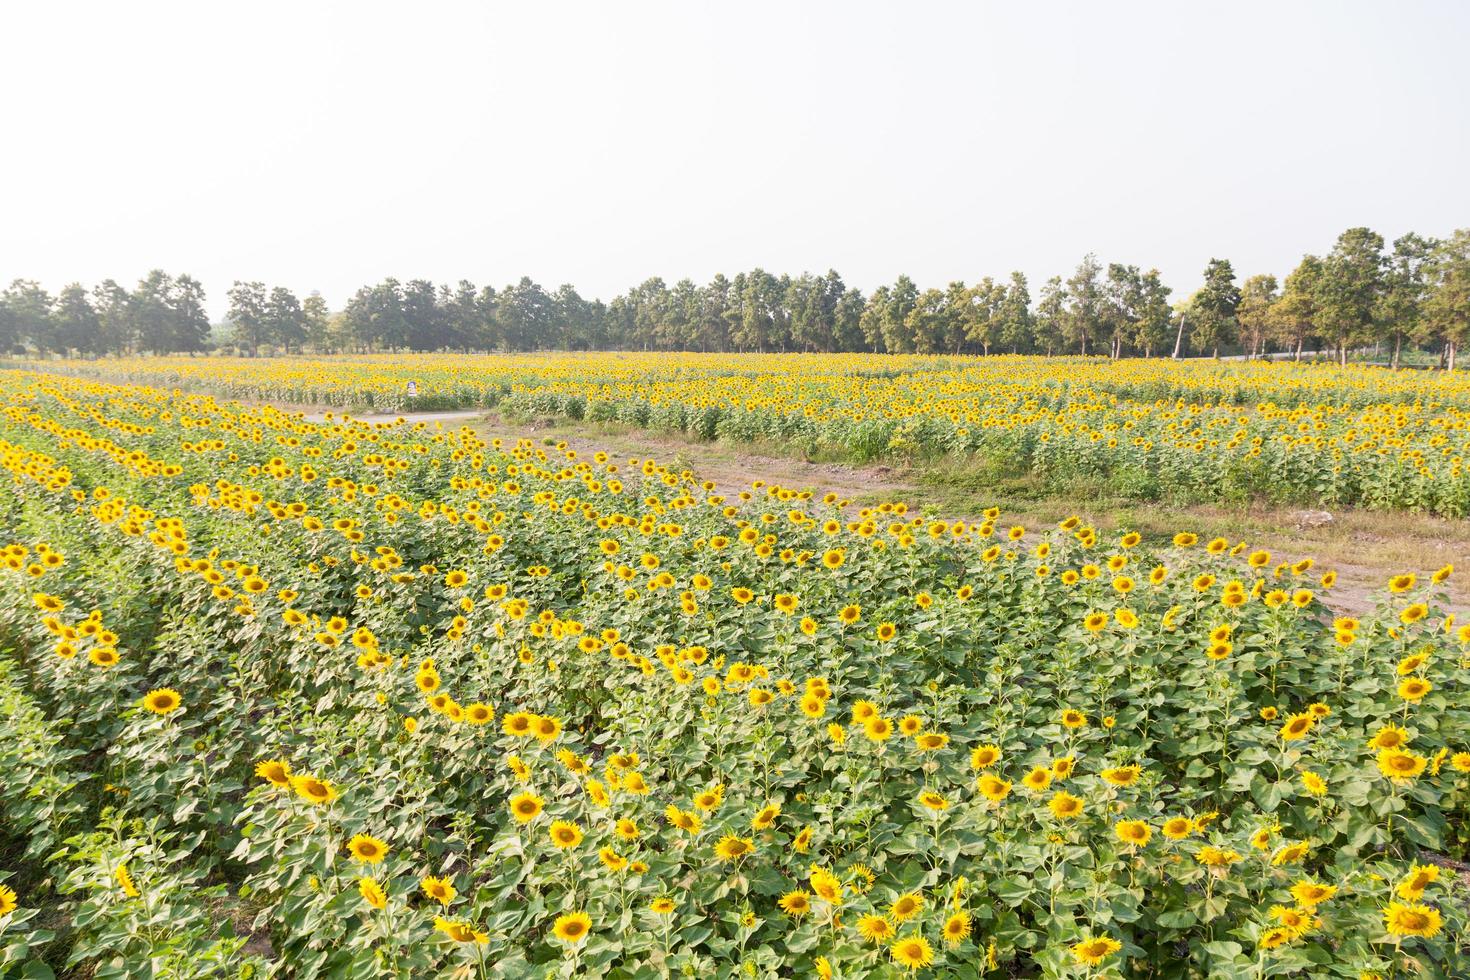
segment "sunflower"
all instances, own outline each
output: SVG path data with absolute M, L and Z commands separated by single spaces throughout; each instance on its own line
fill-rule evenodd
M 426 876 L 421 881 L 421 888 L 426 896 L 437 901 L 444 906 L 448 906 L 454 899 L 457 892 L 450 879 L 431 876 Z
M 1337 891 L 1337 887 L 1323 884 L 1307 879 L 1302 879 L 1291 887 L 1290 892 L 1299 905 L 1310 909 L 1332 898 Z
M 1407 677 L 1398 685 L 1397 692 L 1399 697 L 1406 701 L 1417 702 L 1427 695 L 1433 689 L 1433 685 L 1427 680 L 1417 677 Z
M 890 954 L 894 962 L 907 969 L 914 970 L 927 966 L 932 962 L 934 957 L 932 948 L 926 939 L 918 935 L 912 935 L 896 941 L 891 945 Z
M 1001 759 L 1001 748 L 992 744 L 986 744 L 972 750 L 970 761 L 971 769 L 982 770 L 990 767 Z
M 1304 842 L 1295 842 L 1286 844 L 1277 850 L 1270 861 L 1273 866 L 1280 866 L 1298 863 L 1305 858 L 1311 848 Z
M 1071 819 L 1080 816 L 1084 810 L 1084 802 L 1079 798 L 1064 791 L 1055 794 L 1048 803 L 1049 810 L 1058 819 Z
M 919 734 L 923 729 L 925 723 L 923 718 L 917 715 L 909 714 L 900 719 L 898 723 L 898 730 L 903 736 L 911 738 Z
M 1278 948 L 1290 942 L 1298 936 L 1297 931 L 1289 927 L 1281 926 L 1268 929 L 1260 937 L 1259 944 L 1263 949 L 1270 950 Z
M 1440 931 L 1442 924 L 1442 916 L 1438 909 L 1420 904 L 1409 905 L 1393 901 L 1384 911 L 1385 926 L 1388 933 L 1396 937 L 1409 936 L 1432 937 Z
M 1317 796 L 1324 796 L 1328 791 L 1328 786 L 1324 779 L 1319 775 L 1310 771 L 1304 771 L 1301 775 L 1302 782 L 1305 789 L 1311 794 Z
M 781 804 L 768 804 L 759 811 L 752 819 L 751 828 L 758 831 L 769 829 L 781 812 Z
M 1022 783 L 1025 788 L 1036 793 L 1041 793 L 1049 787 L 1053 777 L 1051 769 L 1047 766 L 1038 765 L 1032 768 L 1022 779 Z
M 675 909 L 676 905 L 672 898 L 661 896 L 651 900 L 648 907 L 650 911 L 657 915 L 664 916 L 672 914 Z
M 779 899 L 778 903 L 781 909 L 791 918 L 798 919 L 808 914 L 812 908 L 812 894 L 800 889 L 788 892 Z
M 5 885 L 0 885 L 0 919 L 9 914 L 18 908 L 17 892 Z
M 291 773 L 289 763 L 283 759 L 262 761 L 255 766 L 255 774 L 259 777 L 278 787 L 285 787 L 291 784 Z
M 1409 873 L 1401 883 L 1397 886 L 1396 891 L 1400 898 L 1410 901 L 1418 901 L 1422 896 L 1428 885 L 1438 881 L 1440 874 L 1440 868 L 1435 865 L 1416 865 L 1412 866 Z
M 179 692 L 170 688 L 152 690 L 143 698 L 143 706 L 149 711 L 164 717 L 181 708 L 182 702 Z
M 1089 967 L 1098 965 L 1121 949 L 1121 943 L 1109 937 L 1094 937 L 1090 936 L 1072 945 L 1071 952 L 1078 963 Z
M 139 897 L 140 893 L 131 875 L 126 863 L 121 863 L 115 871 L 114 876 L 125 896 L 132 898 Z
M 320 805 L 332 802 L 339 795 L 336 789 L 331 783 L 309 775 L 297 775 L 291 777 L 291 786 L 299 797 L 315 805 Z
M 981 776 L 977 782 L 977 788 L 987 799 L 993 802 L 1001 802 L 1009 795 L 1012 785 L 1010 781 L 1003 780 L 989 773 Z
M 1367 743 L 1368 747 L 1377 750 L 1386 750 L 1399 748 L 1407 743 L 1409 739 L 1407 730 L 1399 726 L 1389 725 L 1381 728 L 1375 734 Z
M 948 744 L 949 738 L 947 734 L 931 732 L 925 732 L 914 736 L 914 744 L 921 751 L 926 752 L 939 750 Z
M 876 629 L 876 636 L 879 642 L 889 642 L 895 637 L 897 630 L 896 624 L 890 622 L 883 622 Z
M 867 941 L 881 944 L 893 938 L 896 932 L 892 923 L 884 916 L 869 914 L 859 918 L 857 928 L 860 935 Z
M 558 939 L 573 944 L 579 943 L 585 939 L 590 930 L 591 924 L 590 918 L 586 913 L 578 911 L 561 915 L 554 922 L 553 933 Z
M 518 823 L 524 824 L 529 822 L 541 813 L 544 806 L 544 799 L 530 792 L 524 792 L 512 798 L 509 804 L 512 815 Z
M 909 892 L 901 895 L 892 902 L 889 907 L 889 914 L 895 923 L 902 923 L 917 915 L 924 908 L 924 900 L 918 892 Z
M 383 841 L 366 834 L 357 834 L 349 840 L 346 846 L 353 858 L 363 863 L 374 864 L 381 862 L 386 856 L 390 849 Z
M 1284 741 L 1292 741 L 1300 739 L 1309 733 L 1315 724 L 1316 720 L 1310 713 L 1293 713 L 1279 730 L 1279 737 Z
M 948 945 L 957 945 L 971 934 L 971 917 L 966 911 L 957 911 L 947 918 L 942 928 L 943 941 Z
M 1161 833 L 1170 840 L 1179 840 L 1189 837 L 1194 829 L 1193 821 L 1185 817 L 1174 817 L 1166 820 L 1161 827 Z
M 844 889 L 839 879 L 829 871 L 823 868 L 815 868 L 810 874 L 809 879 L 813 892 L 824 901 L 834 905 L 840 904 Z
M 941 811 L 947 809 L 950 805 L 948 801 L 940 794 L 931 790 L 924 790 L 918 796 L 917 801 L 924 807 L 932 811 Z
M 1109 768 L 1102 771 L 1101 775 L 1103 779 L 1112 785 L 1120 787 L 1126 787 L 1134 785 L 1140 779 L 1142 771 L 1141 766 L 1135 764 L 1126 766 Z
M 1147 844 L 1152 835 L 1152 831 L 1148 824 L 1141 820 L 1128 820 L 1115 823 L 1115 834 L 1120 841 L 1133 847 L 1140 847 Z
M 715 857 L 722 862 L 736 861 L 751 853 L 755 850 L 754 842 L 749 838 L 743 838 L 733 834 L 727 834 L 714 846 Z
M 371 907 L 380 910 L 385 909 L 387 902 L 387 896 L 384 890 L 376 880 L 370 877 L 363 877 L 358 880 L 358 889 L 361 896 Z
M 1060 717 L 1061 724 L 1067 728 L 1072 729 L 1077 729 L 1086 726 L 1087 722 L 1086 715 L 1082 712 L 1071 708 L 1063 710 Z
M 488 943 L 489 937 L 487 933 L 475 930 L 470 924 L 466 923 L 447 920 L 437 916 L 434 921 L 434 929 L 443 933 L 455 942 L 483 944 Z
M 548 831 L 552 844 L 559 849 L 563 850 L 574 847 L 582 841 L 583 833 L 580 827 L 574 822 L 559 820 L 553 822 Z
M 871 741 L 880 743 L 886 741 L 892 736 L 895 726 L 889 719 L 878 716 L 874 716 L 862 722 L 866 738 Z
M 1382 775 L 1397 783 L 1403 784 L 1411 781 L 1422 773 L 1426 767 L 1428 761 L 1423 757 L 1413 753 L 1397 749 L 1389 749 L 1379 753 L 1376 766 Z

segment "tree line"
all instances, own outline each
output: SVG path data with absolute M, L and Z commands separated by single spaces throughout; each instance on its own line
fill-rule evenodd
M 549 291 L 528 277 L 501 288 L 390 279 L 360 289 L 335 313 L 317 293 L 300 299 L 287 287 L 237 281 L 228 290 L 227 332 L 213 338 L 199 281 L 154 270 L 130 291 L 109 280 L 91 290 L 69 284 L 54 298 L 33 281 L 17 280 L 0 295 L 0 349 L 85 354 L 198 351 L 215 348 L 254 354 L 264 350 L 294 352 L 586 349 L 920 353 L 924 354 L 1061 353 L 1156 356 L 1330 352 L 1341 360 L 1369 346 L 1398 366 L 1404 350 L 1426 351 L 1453 369 L 1458 347 L 1470 338 L 1470 228 L 1438 241 L 1409 232 L 1389 245 L 1377 232 L 1361 227 L 1346 230 L 1326 255 L 1306 255 L 1285 279 L 1258 273 L 1240 282 L 1229 260 L 1210 259 L 1198 288 L 1177 301 L 1157 270 L 1100 261 L 1089 253 L 1069 277 L 1052 276 L 1033 294 L 1024 273 L 924 290 L 905 274 L 865 296 L 834 272 L 777 276 L 760 268 L 700 284 L 651 278 L 607 302 L 582 297 L 571 284 Z

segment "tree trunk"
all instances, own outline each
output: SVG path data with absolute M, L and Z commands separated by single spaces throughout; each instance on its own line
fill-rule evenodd
M 1400 364 L 1400 354 L 1402 335 L 1395 333 L 1395 343 L 1391 363 L 1392 370 L 1398 371 Z
M 1300 362 L 1302 356 L 1304 344 L 1304 334 L 1297 336 L 1293 359 L 1297 362 Z
M 1456 341 L 1451 340 L 1448 345 L 1448 371 L 1453 372 L 1455 368 L 1457 349 Z
M 1176 336 L 1176 342 L 1173 353 L 1173 359 L 1179 359 L 1181 353 L 1183 332 L 1185 324 L 1185 319 L 1181 314 L 1178 330 Z

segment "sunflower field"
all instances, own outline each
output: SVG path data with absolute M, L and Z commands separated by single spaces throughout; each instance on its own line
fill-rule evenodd
M 1401 509 L 1458 517 L 1470 516 L 1470 384 L 1463 372 L 1403 371 L 1303 363 L 872 355 L 562 353 L 482 356 L 414 355 L 263 359 L 170 357 L 48 363 L 45 368 L 109 381 L 138 382 L 255 401 L 400 411 L 501 407 L 511 417 L 549 416 L 678 432 L 699 439 L 761 440 L 852 462 L 922 459 L 947 455 L 987 462 L 988 470 L 1030 475 L 1059 494 L 1100 484 L 1127 498 L 1296 504 Z
M 471 426 L 306 416 L 220 396 L 307 401 L 309 383 L 272 368 L 226 376 L 138 362 L 156 385 L 23 370 L 0 373 L 0 977 L 1118 977 L 1470 977 L 1470 763 L 1470 630 L 1445 605 L 1450 568 L 1405 570 L 1385 583 L 1371 615 L 1334 615 L 1332 569 L 1228 539 L 1107 537 L 1075 518 L 1045 529 L 1014 526 L 992 508 L 963 523 L 756 482 L 736 496 L 656 461 L 484 438 Z M 941 439 L 1074 440 L 1116 426 L 1121 459 L 1137 427 L 1199 426 L 1222 444 L 1262 433 L 1262 457 L 1293 458 L 1264 433 L 1302 425 L 1304 471 L 1340 452 L 1417 487 L 1412 456 L 1438 480 L 1460 464 L 1463 389 L 1426 376 L 1380 392 L 1353 374 L 1257 367 L 1176 376 L 1039 378 L 1018 360 L 1009 390 L 987 396 L 975 368 L 936 365 L 912 415 Z M 693 384 L 713 401 L 762 385 L 779 404 L 721 408 L 716 426 L 761 414 L 816 426 L 888 423 L 894 379 L 837 364 L 830 375 L 772 383 L 736 367 L 712 376 L 629 356 L 624 379 L 581 377 L 572 358 L 560 379 L 509 383 L 497 399 L 586 398 L 581 413 L 667 407 Z M 496 382 L 445 361 L 417 382 L 425 396 L 473 403 Z M 1310 410 L 1257 402 L 1278 381 L 1299 383 Z M 357 359 L 363 391 L 393 371 L 388 362 Z M 1002 402 L 1034 425 L 983 425 Z M 1161 440 L 1150 459 L 1185 460 Z M 1111 404 L 1095 421 L 1075 405 Z M 627 396 L 577 395 L 599 384 Z

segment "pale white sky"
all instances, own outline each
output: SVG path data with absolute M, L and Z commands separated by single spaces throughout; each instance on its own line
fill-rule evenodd
M 649 276 L 707 278 L 760 265 L 776 273 L 836 269 L 865 292 L 905 271 L 923 286 L 1024 270 L 1034 282 L 1072 269 L 1083 254 L 1160 268 L 1179 294 L 1192 290 L 1210 256 L 1229 257 L 1240 274 L 1289 271 L 1303 251 L 1326 251 L 1342 228 L 1365 223 L 1391 239 L 1410 229 L 1433 235 L 1470 223 L 1470 4 L 1460 2 L 1076 3 L 765 2 L 271 3 L 35 3 L 0 7 L 0 280 L 34 277 L 50 288 L 112 276 L 129 285 L 153 266 L 202 278 L 217 316 L 234 278 L 320 290 L 335 309 L 358 286 L 388 276 L 503 284 L 524 274 L 606 298 Z

